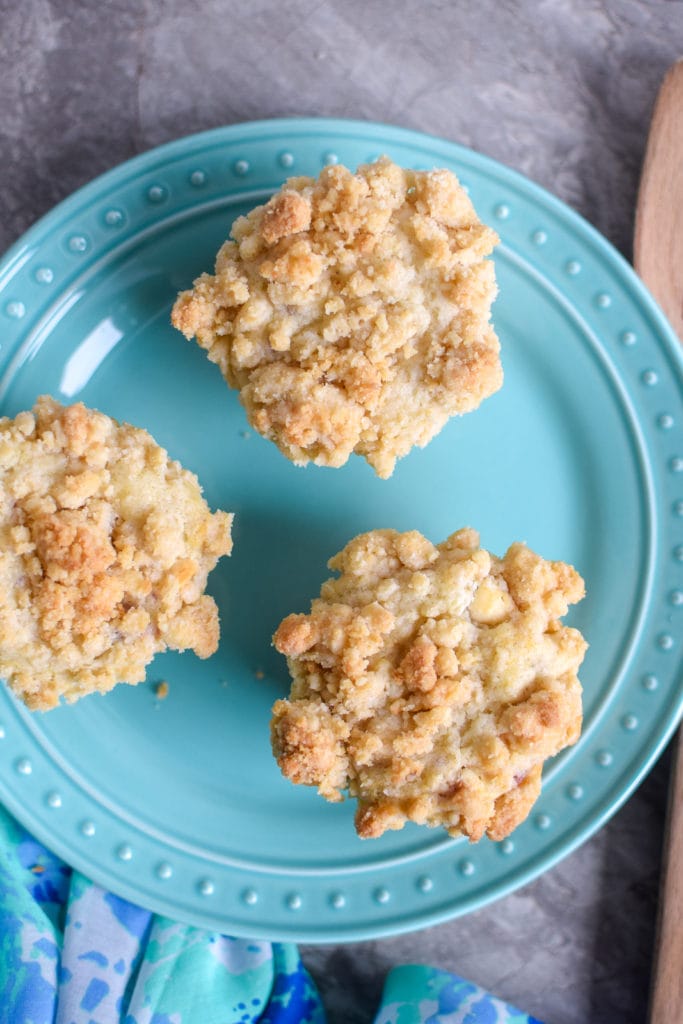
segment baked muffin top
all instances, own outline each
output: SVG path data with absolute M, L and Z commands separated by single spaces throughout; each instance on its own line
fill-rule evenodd
M 191 289 L 178 295 L 171 322 L 189 338 L 194 336 L 239 394 L 251 424 L 298 466 L 309 462 L 339 468 L 353 452 L 364 456 L 380 477 L 390 477 L 396 461 L 414 446 L 424 446 L 452 416 L 472 410 L 503 383 L 498 340 L 488 318 L 496 290 L 493 262 L 487 259 L 498 239 L 495 232 L 481 223 L 457 177 L 448 170 L 416 171 L 402 169 L 385 157 L 352 173 L 341 165 L 325 167 L 318 178 L 292 177 L 271 200 L 235 222 L 229 239 L 218 253 L 214 274 L 202 274 Z
M 196 477 L 171 459 L 146 431 L 118 422 L 81 404 L 65 407 L 43 395 L 31 411 L 0 420 L 0 675 L 31 709 L 53 708 L 63 696 L 68 702 L 94 690 L 107 691 L 118 682 L 137 683 L 145 678 L 145 667 L 158 650 L 191 648 L 201 657 L 207 657 L 217 648 L 219 627 L 216 603 L 203 593 L 208 574 L 220 556 L 231 553 L 231 514 L 209 511 Z
M 342 575 L 325 583 L 309 614 L 290 614 L 273 636 L 276 649 L 287 656 L 293 682 L 290 698 L 274 704 L 272 724 L 273 749 L 283 773 L 294 782 L 315 786 L 328 800 L 340 800 L 345 789 L 358 800 L 356 827 L 360 837 L 376 837 L 409 821 L 446 828 L 451 835 L 502 839 L 525 818 L 540 790 L 542 762 L 578 739 L 582 719 L 581 687 L 576 674 L 587 646 L 580 633 L 558 621 L 584 593 L 583 580 L 569 564 L 545 561 L 522 544 L 513 544 L 501 560 L 481 549 L 476 531 L 463 528 L 435 547 L 419 533 L 378 530 L 355 537 L 328 565 Z

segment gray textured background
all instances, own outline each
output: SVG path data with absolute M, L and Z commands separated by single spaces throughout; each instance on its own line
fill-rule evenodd
M 0 251 L 37 218 L 76 187 L 136 153 L 189 132 L 248 119 L 298 114 L 367 118 L 409 126 L 462 142 L 523 172 L 578 209 L 629 258 L 637 182 L 655 93 L 667 66 L 683 52 L 683 3 L 577 0 L 442 2 L 435 0 L 256 0 L 250 3 L 186 0 L 109 0 L 101 2 L 0 1 Z M 553 1024 L 626 1024 L 644 1021 L 654 932 L 667 772 L 666 757 L 616 817 L 590 842 L 536 882 L 481 912 L 414 935 L 343 947 L 303 948 L 304 956 L 321 988 L 332 1024 L 370 1022 L 387 969 L 399 962 L 428 962 L 456 971 Z

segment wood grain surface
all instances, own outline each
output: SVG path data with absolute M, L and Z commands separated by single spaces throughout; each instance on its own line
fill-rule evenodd
M 634 267 L 659 303 L 679 337 L 683 340 L 683 59 L 672 66 L 664 80 L 655 106 L 643 168 L 637 207 L 634 246 Z
M 679 61 L 671 67 L 664 80 L 654 110 L 643 169 L 637 207 L 634 246 L 634 267 L 656 298 L 679 337 L 683 342 L 683 61 Z M 659 916 L 649 1019 L 652 1024 L 670 1024 L 683 1021 L 683 730 L 678 731 L 672 765 Z

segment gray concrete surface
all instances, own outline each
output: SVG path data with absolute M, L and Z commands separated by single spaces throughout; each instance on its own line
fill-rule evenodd
M 246 119 L 295 114 L 330 115 L 381 120 L 425 130 L 467 144 L 527 174 L 579 210 L 629 257 L 638 176 L 654 97 L 665 68 L 683 52 L 683 3 L 663 0 L 571 0 L 448 2 L 441 0 L 257 0 L 241 3 L 216 0 L 20 0 L 0 0 L 0 250 L 6 247 L 40 215 L 82 183 L 136 153 L 186 133 Z M 644 1020 L 653 940 L 667 773 L 666 757 L 614 819 L 586 845 L 536 882 L 481 912 L 414 935 L 342 947 L 305 948 L 302 952 L 324 995 L 331 1024 L 370 1022 L 386 971 L 395 963 L 421 961 L 457 971 L 553 1024 L 635 1024 Z

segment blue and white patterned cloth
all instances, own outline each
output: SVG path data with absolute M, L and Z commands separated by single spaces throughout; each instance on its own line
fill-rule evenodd
M 230 938 L 188 926 L 151 913 L 108 893 L 71 869 L 30 836 L 0 806 L 0 1024 L 272 1024 L 325 1024 L 325 1015 L 317 992 L 293 945 Z M 537 1024 L 541 1023 L 492 997 L 477 986 L 446 972 L 423 966 L 403 966 L 390 972 L 375 1024 Z

